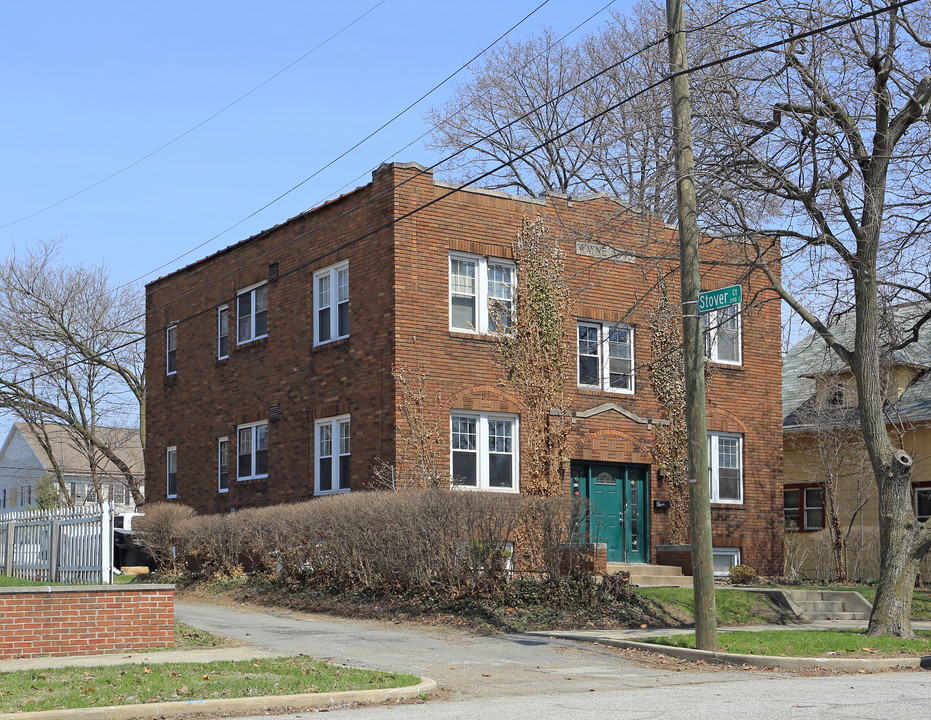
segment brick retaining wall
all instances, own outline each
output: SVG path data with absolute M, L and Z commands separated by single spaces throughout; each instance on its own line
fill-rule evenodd
M 174 585 L 151 585 L 127 586 L 69 586 L 0 588 L 0 659 L 47 656 L 88 655 L 169 647 L 174 643 Z

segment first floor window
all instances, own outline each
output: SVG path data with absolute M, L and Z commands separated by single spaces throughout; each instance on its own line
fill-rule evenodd
M 263 422 L 240 426 L 237 430 L 237 479 L 242 480 L 267 477 L 268 473 L 268 429 L 267 422 Z
M 449 269 L 450 313 L 450 330 L 481 333 L 506 333 L 511 328 L 516 274 L 514 264 L 507 261 L 470 255 L 451 254 Z
M 268 308 L 267 285 L 263 284 L 239 292 L 237 299 L 237 343 L 241 344 L 267 336 L 267 312 Z
M 451 471 L 453 482 L 457 487 L 503 491 L 518 491 L 517 417 L 513 416 L 463 413 L 452 413 L 451 418 Z
M 820 530 L 824 528 L 824 502 L 822 488 L 816 484 L 811 486 L 789 486 L 784 489 L 784 522 L 786 530 L 798 530 L 807 531 Z
M 224 437 L 218 439 L 218 492 L 227 492 L 229 488 L 228 448 L 228 438 Z
M 701 314 L 703 328 L 704 344 L 704 355 L 706 359 L 723 364 L 741 365 L 741 316 L 738 304 L 715 310 Z
M 348 262 L 344 262 L 314 273 L 315 337 L 315 344 L 321 344 L 349 336 L 349 271 Z
M 709 454 L 711 493 L 711 502 L 738 504 L 742 503 L 742 437 L 738 435 L 730 435 L 709 433 Z
M 315 423 L 315 445 L 316 451 L 315 494 L 325 494 L 350 491 L 350 415 L 321 419 Z
M 31 485 L 24 485 L 19 488 L 19 504 L 23 507 L 30 507 L 33 503 L 33 489 Z
M 114 482 L 109 488 L 109 496 L 112 503 L 119 505 L 123 505 L 128 504 L 127 496 L 128 494 L 128 488 L 120 482 Z
M 166 375 L 174 375 L 177 371 L 177 325 L 166 328 Z
M 167 472 L 167 477 L 166 481 L 167 487 L 167 498 L 173 498 L 177 497 L 177 481 L 176 477 L 177 469 L 177 451 L 176 447 L 169 447 L 167 450 L 166 462 Z
M 579 322 L 578 327 L 578 386 L 623 393 L 634 393 L 633 359 L 633 329 L 626 325 Z
M 916 516 L 918 520 L 923 522 L 931 519 L 931 486 L 916 486 L 914 492 Z
M 7 508 L 7 488 L 0 488 L 0 508 Z

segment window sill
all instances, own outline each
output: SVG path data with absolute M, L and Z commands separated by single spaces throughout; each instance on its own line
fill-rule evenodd
M 502 488 L 480 487 L 452 484 L 451 489 L 455 491 L 472 492 L 486 492 L 512 494 L 519 494 L 519 488 Z
M 237 343 L 235 347 L 231 349 L 230 355 L 226 356 L 228 360 L 232 355 L 251 349 L 267 345 L 268 339 L 268 335 L 266 335 L 261 337 L 241 343 Z
M 476 342 L 498 342 L 509 336 L 495 333 L 488 333 L 470 332 L 467 330 L 449 330 L 449 337 L 459 340 L 472 340 Z
M 592 396 L 616 398 L 634 398 L 636 393 L 632 391 L 612 390 L 606 390 L 589 386 L 576 386 L 577 392 L 583 396 Z
M 236 483 L 249 484 L 254 484 L 268 481 L 268 474 L 265 475 L 257 476 L 241 478 L 236 478 Z
M 315 489 L 314 494 L 315 497 L 320 496 L 324 496 L 341 494 L 345 494 L 351 492 L 351 488 L 342 489 L 323 491 Z
M 720 370 L 743 371 L 744 367 L 743 363 L 734 363 L 718 361 L 705 358 L 705 362 L 711 365 L 713 365 L 716 370 Z
M 351 336 L 348 336 L 321 343 L 314 343 L 311 348 L 312 352 L 321 351 L 327 349 L 327 348 L 338 347 L 348 344 Z

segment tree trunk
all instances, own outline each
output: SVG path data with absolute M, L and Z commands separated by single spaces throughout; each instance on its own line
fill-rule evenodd
M 917 522 L 911 502 L 910 478 L 912 462 L 910 457 L 902 451 L 894 451 L 884 478 L 885 487 L 881 487 L 879 495 L 880 551 L 880 577 L 867 634 L 872 636 L 885 635 L 906 638 L 914 637 L 911 625 L 910 611 L 914 586 L 922 554 L 915 553 L 915 534 Z

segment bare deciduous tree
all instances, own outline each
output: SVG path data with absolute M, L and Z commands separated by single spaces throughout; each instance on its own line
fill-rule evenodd
M 57 424 L 67 427 L 88 459 L 88 469 L 92 476 L 103 457 L 116 467 L 136 505 L 144 504 L 142 479 L 137 468 L 130 468 L 118 451 L 118 437 L 108 431 L 108 426 L 138 426 L 143 445 L 145 436 L 145 380 L 143 372 L 143 342 L 141 295 L 132 288 L 112 286 L 104 269 L 58 264 L 56 243 L 45 243 L 23 256 L 14 255 L 0 265 L 0 410 L 32 424 Z M 56 480 L 65 496 L 69 496 L 58 467 Z M 95 484 L 98 498 L 102 489 Z
M 849 0 L 830 4 L 777 2 L 738 7 L 727 23 L 707 29 L 722 58 L 771 41 L 840 22 L 837 27 L 721 67 L 697 80 L 704 87 L 700 123 L 706 140 L 719 148 L 719 162 L 712 182 L 722 202 L 709 206 L 705 222 L 728 236 L 744 239 L 749 261 L 764 270 L 781 298 L 805 321 L 849 369 L 855 379 L 860 426 L 878 490 L 881 562 L 879 583 L 868 633 L 912 636 L 909 614 L 918 564 L 931 547 L 931 525 L 917 523 L 911 502 L 910 457 L 890 440 L 884 412 L 884 369 L 888 364 L 887 353 L 917 338 L 917 329 L 930 318 L 925 312 L 889 330 L 894 337 L 883 338 L 881 318 L 884 301 L 931 299 L 927 268 L 927 236 L 931 205 L 927 172 L 931 126 L 925 120 L 931 95 L 931 77 L 926 77 L 931 21 L 924 10 L 889 10 L 852 23 L 852 17 L 886 5 L 870 0 Z M 855 331 L 850 342 L 835 333 L 831 322 L 837 311 L 855 310 Z M 784 267 L 790 270 L 781 281 L 762 253 L 781 238 Z M 720 12 L 731 9 L 729 3 L 715 3 Z

